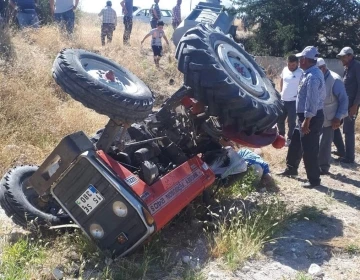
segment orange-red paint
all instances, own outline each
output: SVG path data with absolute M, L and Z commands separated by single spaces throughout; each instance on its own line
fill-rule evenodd
M 97 151 L 99 157 L 122 179 L 126 181 L 131 181 L 133 185 L 131 187 L 135 193 L 144 200 L 153 216 L 155 221 L 157 230 L 159 230 L 163 227 L 176 215 L 194 199 L 215 181 L 215 175 L 201 159 L 196 156 L 178 167 L 156 181 L 153 185 L 149 186 L 139 178 L 132 180 L 135 175 L 123 166 L 102 151 Z

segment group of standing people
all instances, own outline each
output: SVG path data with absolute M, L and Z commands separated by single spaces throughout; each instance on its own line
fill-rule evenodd
M 351 164 L 355 161 L 355 124 L 360 102 L 360 62 L 355 59 L 353 50 L 349 47 L 344 47 L 337 56 L 341 61 L 344 67 L 343 77 L 328 69 L 325 60 L 319 57 L 316 47 L 308 46 L 300 53 L 288 57 L 287 65 L 282 72 L 280 88 L 284 107 L 284 114 L 279 120 L 278 126 L 280 135 L 285 136 L 285 119 L 288 118 L 288 129 L 286 145 L 289 147 L 286 160 L 287 168 L 278 175 L 287 176 L 296 176 L 301 159 L 303 159 L 307 175 L 308 181 L 302 187 L 311 188 L 319 186 L 321 181 L 320 176 L 330 174 L 331 153 L 339 156 L 338 162 Z M 345 137 L 345 145 L 342 139 L 340 128 L 342 124 Z M 337 151 L 331 152 L 332 142 L 337 146 Z
M 109 43 L 112 41 L 113 33 L 117 25 L 117 16 L 116 12 L 112 7 L 112 2 L 107 0 L 106 6 L 98 15 L 102 17 L 101 40 L 103 45 L 105 45 L 105 40 L 106 36 Z M 123 40 L 124 45 L 129 45 L 130 39 L 131 34 L 133 26 L 133 0 L 122 0 L 120 4 L 122 8 L 124 29 Z M 165 26 L 161 20 L 162 16 L 161 11 L 159 4 L 159 0 L 154 0 L 154 2 L 151 6 L 149 10 L 149 19 L 150 25 L 152 30 L 158 29 L 158 26 Z M 174 29 L 181 23 L 181 8 L 182 0 L 177 0 L 177 4 L 173 8 L 172 25 Z
M 72 34 L 74 29 L 75 17 L 74 11 L 78 8 L 79 0 L 49 0 L 49 4 L 50 12 L 53 17 L 54 21 L 58 23 L 65 28 L 68 34 Z M 10 0 L 9 4 L 13 9 L 17 11 L 17 15 L 16 15 L 18 23 L 21 28 L 29 27 L 38 28 L 40 23 L 36 10 L 38 0 Z
M 149 8 L 151 30 L 144 38 L 141 43 L 142 44 L 147 38 L 151 36 L 151 47 L 153 51 L 155 65 L 159 68 L 159 62 L 162 55 L 162 38 L 169 46 L 169 43 L 164 30 L 164 23 L 161 19 L 162 15 L 159 5 L 159 0 L 154 0 L 154 4 Z M 112 2 L 107 0 L 106 6 L 98 15 L 102 17 L 101 38 L 101 42 L 104 47 L 105 43 L 105 38 L 110 43 L 113 37 L 113 32 L 116 28 L 117 24 L 117 16 L 116 12 L 112 7 Z M 124 45 L 129 45 L 133 24 L 133 0 L 124 0 L 120 2 L 122 7 L 124 28 L 123 41 Z M 177 0 L 177 3 L 173 9 L 172 25 L 174 29 L 181 23 L 181 8 L 182 0 Z

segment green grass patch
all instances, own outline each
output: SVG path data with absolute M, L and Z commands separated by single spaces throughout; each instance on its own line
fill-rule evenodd
M 247 196 L 256 190 L 256 184 L 258 183 L 258 179 L 255 174 L 253 169 L 249 167 L 248 171 L 242 174 L 232 176 L 229 180 L 224 183 L 224 187 L 221 187 L 217 196 L 219 200 L 238 197 L 242 197 L 243 198 Z
M 24 238 L 12 244 L 8 244 L 3 248 L 2 257 L 0 268 L 0 273 L 3 279 L 9 280 L 20 279 L 29 279 L 31 271 L 38 268 L 41 268 L 46 256 L 45 250 L 46 250 L 45 246 L 41 242 L 32 240 L 28 238 Z
M 360 254 L 360 246 L 356 244 L 351 244 L 347 245 L 344 249 L 345 251 L 346 252 L 351 255 L 355 255 Z
M 214 234 L 210 237 L 212 246 L 211 250 L 213 257 L 222 257 L 227 265 L 232 270 L 237 269 L 245 260 L 256 255 L 262 248 L 265 243 L 269 241 L 280 228 L 288 216 L 284 203 L 276 199 L 273 199 L 259 206 L 257 209 L 249 213 L 240 210 L 234 207 L 230 209 L 226 217 L 219 221 L 218 227 Z

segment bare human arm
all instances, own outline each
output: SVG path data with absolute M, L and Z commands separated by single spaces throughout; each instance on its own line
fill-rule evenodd
M 165 34 L 165 32 L 163 36 L 163 37 L 165 41 L 167 44 L 168 46 L 169 44 L 169 42 Z
M 120 2 L 121 8 L 122 6 L 122 11 L 124 15 L 127 15 L 126 5 L 125 4 L 125 0 L 124 0 Z
M 283 80 L 281 77 L 280 84 L 280 92 L 282 92 L 283 88 Z
M 75 0 L 75 3 L 73 7 L 73 10 L 76 10 L 78 6 L 79 2 L 79 0 Z
M 141 42 L 142 45 L 143 43 L 146 39 L 152 35 L 151 33 L 150 33 L 146 35 Z

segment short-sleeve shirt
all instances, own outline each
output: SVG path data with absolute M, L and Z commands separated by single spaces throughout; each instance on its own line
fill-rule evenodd
M 156 13 L 158 17 L 159 21 L 161 18 L 161 12 L 158 4 L 154 4 L 151 9 L 152 10 L 156 11 Z M 151 21 L 156 20 L 158 20 L 154 17 L 154 13 L 151 13 Z
M 73 9 L 74 5 L 74 1 L 72 0 L 55 0 L 55 8 L 54 13 L 63 13 Z
M 156 28 L 154 29 L 153 29 L 148 33 L 152 36 L 151 45 L 154 46 L 162 46 L 162 38 L 164 35 L 165 34 L 163 30 L 160 30 Z
M 283 70 L 280 76 L 283 80 L 283 88 L 281 94 L 283 102 L 284 101 L 296 101 L 298 90 L 298 88 L 303 71 L 299 68 L 298 68 L 294 71 L 293 72 L 289 70 L 287 66 L 283 69 Z
M 14 1 L 17 6 L 18 6 L 20 10 L 25 10 L 29 9 L 30 10 L 34 10 L 35 8 L 35 1 L 33 0 L 16 0 Z
M 133 16 L 133 0 L 125 0 L 125 6 L 127 13 L 123 16 L 130 18 L 134 17 Z

